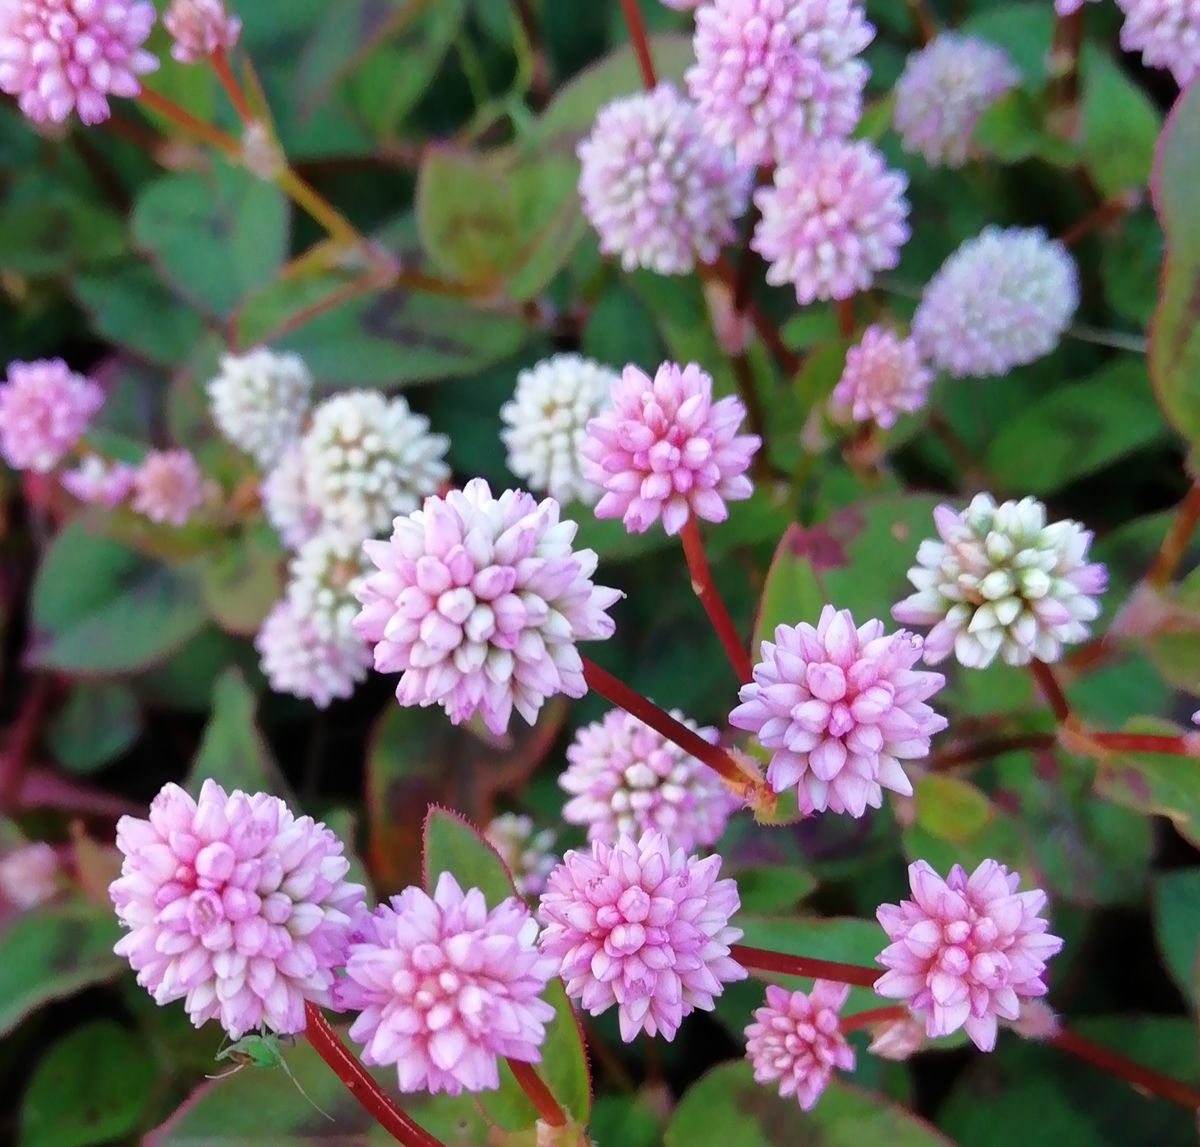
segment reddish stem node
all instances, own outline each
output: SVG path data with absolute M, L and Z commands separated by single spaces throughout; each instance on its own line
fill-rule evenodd
M 843 1017 L 838 1024 L 842 1033 L 846 1033 L 881 1023 L 888 1023 L 904 1019 L 910 1014 L 909 1009 L 902 1005 L 889 1005 L 866 1010 Z
M 638 63 L 644 87 L 648 90 L 653 89 L 658 83 L 644 23 L 637 0 L 621 0 L 622 10 L 629 35 Z
M 792 955 L 743 945 L 735 944 L 730 947 L 731 956 L 749 971 L 788 975 L 833 981 L 850 985 L 871 988 L 884 973 L 881 969 Z
M 1063 1030 L 1049 1040 L 1050 1044 L 1095 1066 L 1111 1075 L 1126 1081 L 1138 1090 L 1193 1110 L 1200 1108 L 1200 1090 L 1152 1070 L 1125 1058 L 1073 1032 Z
M 1120 752 L 1145 752 L 1169 755 L 1192 756 L 1200 755 L 1189 748 L 1189 738 L 1175 735 L 1145 734 L 1116 732 L 1090 731 L 1084 734 L 1090 742 L 1110 750 Z
M 443 1143 L 421 1127 L 397 1107 L 340 1039 L 314 1003 L 306 1002 L 305 1007 L 307 1024 L 303 1035 L 326 1064 L 331 1068 L 354 1098 L 396 1141 L 408 1147 L 446 1147 Z
M 561 1107 L 532 1065 L 526 1062 L 508 1058 L 507 1062 L 520 1086 L 537 1110 L 541 1121 L 552 1127 L 565 1127 L 568 1121 Z
M 751 660 L 732 620 L 714 584 L 704 551 L 703 543 L 694 516 L 689 517 L 680 534 L 682 544 L 691 579 L 692 588 L 705 610 L 739 682 L 750 682 L 752 675 Z
M 219 47 L 209 56 L 209 63 L 243 124 L 249 124 L 253 117 L 246 98 L 231 69 L 224 49 Z
M 1161 589 L 1167 586 L 1179 565 L 1200 520 L 1200 485 L 1193 485 L 1179 506 L 1166 536 L 1144 580 L 1154 588 Z
M 1056 719 L 1060 723 L 1068 721 L 1072 715 L 1070 705 L 1051 667 L 1046 663 L 1035 659 L 1030 662 L 1030 671 L 1035 683 L 1052 710 Z

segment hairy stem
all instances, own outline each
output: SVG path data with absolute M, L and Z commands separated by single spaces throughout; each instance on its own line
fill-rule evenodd
M 871 988 L 884 973 L 881 969 L 792 955 L 738 944 L 733 944 L 730 949 L 731 957 L 751 972 L 788 975 L 826 980 L 863 987 Z
M 649 90 L 656 86 L 657 80 L 646 31 L 639 7 L 639 0 L 621 0 L 621 6 L 631 43 L 635 53 L 644 87 Z
M 526 1062 L 507 1058 L 507 1062 L 521 1088 L 536 1108 L 542 1121 L 552 1127 L 562 1127 L 567 1125 L 567 1118 L 561 1107 L 532 1065 Z
M 739 682 L 750 682 L 752 674 L 751 661 L 745 647 L 712 579 L 711 571 L 704 552 L 703 542 L 694 516 L 689 516 L 680 534 L 693 590 L 705 610 Z
M 1200 1108 L 1200 1090 L 1152 1070 L 1125 1058 L 1073 1032 L 1063 1030 L 1046 1042 L 1065 1052 L 1075 1056 L 1128 1083 L 1138 1090 L 1193 1110 Z
M 1169 584 L 1181 561 L 1200 520 L 1200 485 L 1193 484 L 1180 504 L 1166 536 L 1145 577 L 1145 581 L 1154 588 L 1163 589 Z

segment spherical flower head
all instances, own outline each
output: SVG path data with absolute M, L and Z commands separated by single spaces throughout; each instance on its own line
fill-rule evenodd
M 791 991 L 773 984 L 766 988 L 766 1004 L 754 1011 L 755 1022 L 746 1028 L 746 1054 L 753 1066 L 755 1081 L 764 1084 L 777 1083 L 782 1098 L 795 1097 L 803 1111 L 811 1110 L 827 1086 L 834 1070 L 854 1071 L 856 1055 L 840 1031 L 839 1014 L 849 994 L 849 986 L 816 979 L 811 992 Z
M 218 52 L 227 52 L 236 44 L 242 28 L 241 19 L 228 15 L 222 0 L 173 0 L 163 17 L 163 25 L 174 42 L 170 52 L 174 59 L 185 64 L 196 63 Z
M 670 848 L 662 834 L 650 831 L 636 841 L 624 836 L 613 846 L 593 841 L 590 854 L 570 850 L 550 875 L 540 902 L 541 948 L 558 961 L 568 995 L 594 1016 L 617 1005 L 621 1038 L 630 1043 L 640 1031 L 673 1039 L 683 1018 L 696 1009 L 711 1011 L 725 984 L 746 978 L 746 971 L 730 956 L 730 947 L 743 933 L 727 923 L 741 905 L 733 879 L 717 879 L 722 859 L 715 854 L 702 860 Z
M 577 147 L 581 166 L 579 189 L 583 212 L 599 236 L 601 253 L 619 256 L 624 270 L 644 268 L 663 275 L 687 274 L 699 261 L 711 262 L 736 235 L 735 222 L 746 210 L 752 177 L 748 170 L 736 166 L 730 154 L 707 138 L 694 106 L 667 82 L 648 92 L 618 99 L 601 108 L 590 135 Z
M 449 873 L 442 873 L 432 896 L 413 886 L 358 923 L 338 994 L 339 1007 L 360 1012 L 349 1033 L 352 1039 L 364 1045 L 362 1061 L 372 1065 L 396 1064 L 399 1091 L 459 1094 L 499 1088 L 497 1057 L 538 1063 L 547 1022 L 555 1015 L 552 1006 L 539 998 L 554 972 L 554 961 L 539 953 L 536 944 L 537 926 L 524 903 L 511 896 L 489 911 L 481 890 L 463 890 Z
M 299 436 L 307 414 L 313 381 L 302 359 L 295 354 L 274 352 L 266 348 L 258 348 L 244 355 L 225 354 L 221 359 L 221 372 L 207 386 L 213 420 L 223 437 L 252 457 L 263 471 L 270 471 Z
M 555 834 L 552 829 L 535 830 L 534 821 L 528 816 L 512 813 L 504 813 L 494 817 L 485 830 L 485 837 L 496 850 L 508 868 L 517 891 L 523 896 L 538 896 L 544 889 L 547 876 L 557 862 L 553 852 Z
M 301 545 L 289 563 L 288 595 L 297 614 L 309 621 L 318 637 L 325 641 L 350 640 L 361 646 L 364 642 L 354 631 L 353 622 L 359 611 L 357 595 L 370 565 L 359 541 L 331 532 L 322 532 Z
M 923 860 L 908 867 L 913 899 L 880 906 L 876 915 L 892 943 L 876 958 L 888 970 L 874 985 L 879 995 L 902 1000 L 925 1017 L 927 1037 L 934 1038 L 962 1029 L 983 1052 L 994 1049 L 998 1020 L 1017 1021 L 1022 1001 L 1046 995 L 1044 979 L 1045 961 L 1061 949 L 1063 940 L 1048 933 L 1048 923 L 1041 915 L 1048 899 L 1040 889 L 1017 893 L 1020 876 L 993 860 L 984 860 L 968 878 L 962 867 L 955 864 L 945 881 Z
M 906 1016 L 877 1025 L 872 1030 L 872 1040 L 868 1048 L 870 1053 L 883 1058 L 899 1062 L 906 1061 L 920 1050 L 925 1041 L 925 1022 L 923 1018 L 919 1019 L 910 1013 Z
M 1104 565 L 1086 561 L 1093 534 L 1069 519 L 1047 525 L 1045 505 L 1030 497 L 997 505 L 989 494 L 979 494 L 961 514 L 945 504 L 933 512 L 939 538 L 923 541 L 907 577 L 917 591 L 893 608 L 893 617 L 906 624 L 933 626 L 924 644 L 924 660 L 935 665 L 953 652 L 962 665 L 984 669 L 999 655 L 1006 664 L 1021 666 L 1035 660 L 1052 663 L 1060 658 L 1063 645 L 1084 641 L 1090 633 L 1088 624 L 1100 614 L 1097 599 L 1107 585 Z
M 858 57 L 876 34 L 857 0 L 713 0 L 697 9 L 694 43 L 696 62 L 687 72 L 687 84 L 709 134 L 717 144 L 734 148 L 738 163 L 748 167 L 785 163 L 805 140 L 847 137 L 860 119 L 863 90 L 870 70 Z
M 204 478 L 192 454 L 184 449 L 154 450 L 147 453 L 136 470 L 133 479 L 132 509 L 157 523 L 166 523 L 178 527 L 185 525 L 193 512 L 203 504 L 206 498 L 206 490 Z
M 354 627 L 374 648 L 374 666 L 379 673 L 402 673 L 395 695 L 402 705 L 441 705 L 455 725 L 479 713 L 488 729 L 499 735 L 507 730 L 513 707 L 532 725 L 545 699 L 560 693 L 577 698 L 587 693 L 576 641 L 608 638 L 615 628 L 606 611 L 622 595 L 591 581 L 598 560 L 594 550 L 571 550 L 577 524 L 560 518 L 560 506 L 551 498 L 538 503 L 528 492 L 509 490 L 495 498 L 485 480 L 474 479 L 462 490 L 426 499 L 423 509 L 396 520 L 390 541 L 367 541 L 364 547 L 375 568 L 357 590 L 362 607 Z
M 429 433 L 429 419 L 413 412 L 403 397 L 388 399 L 375 391 L 347 391 L 326 400 L 314 410 L 311 423 L 300 444 L 309 496 L 328 527 L 362 539 L 387 532 L 396 516 L 414 512 L 423 496 L 433 493 L 451 474 L 443 459 L 450 442 L 444 436 Z
M 254 642 L 260 657 L 262 671 L 273 691 L 311 701 L 319 708 L 326 708 L 333 700 L 351 696 L 356 685 L 366 678 L 372 663 L 372 653 L 369 645 L 355 632 L 334 631 L 323 637 L 315 622 L 298 609 L 291 597 L 285 596 L 274 606 L 261 625 Z
M 713 771 L 636 718 L 621 710 L 612 710 L 600 720 L 581 728 L 567 751 L 569 766 L 559 777 L 559 785 L 572 797 L 562 810 L 565 822 L 587 826 L 588 840 L 614 845 L 621 836 L 636 838 L 649 829 L 661 833 L 670 845 L 688 852 L 715 844 L 723 833 L 730 814 L 743 805 Z M 671 714 L 712 744 L 718 743 L 718 731 L 713 727 L 699 728 L 676 710 Z
M 893 122 L 906 151 L 922 155 L 931 165 L 962 166 L 968 159 L 975 127 L 982 113 L 1022 79 L 1019 72 L 1005 51 L 979 38 L 944 31 L 908 58 L 894 92 Z
M 297 549 L 320 532 L 324 526 L 322 513 L 309 489 L 304 456 L 298 444 L 294 444 L 285 450 L 278 462 L 260 484 L 260 494 L 265 516 L 287 548 Z
M 62 486 L 80 502 L 112 508 L 122 503 L 129 495 L 133 488 L 136 471 L 135 467 L 120 461 L 109 462 L 93 454 L 87 454 L 77 468 L 62 472 L 60 479 Z
M 1057 346 L 1079 303 L 1077 268 L 1066 248 L 1037 229 L 987 227 L 977 238 L 966 241 L 949 257 L 927 285 L 914 317 L 912 331 L 924 359 L 955 378 L 996 376 L 1045 356 Z
M 725 502 L 748 499 L 754 488 L 745 473 L 762 440 L 756 435 L 738 434 L 747 412 L 739 399 L 732 396 L 713 401 L 713 378 L 694 363 L 683 367 L 671 362 L 660 365 L 653 380 L 636 366 L 628 365 L 612 391 L 611 406 L 589 422 L 581 450 L 584 477 L 606 491 L 594 510 L 598 518 L 622 518 L 628 532 L 642 533 L 660 518 L 667 534 L 677 534 L 692 515 L 717 523 L 729 516 Z
M 13 469 L 44 473 L 52 470 L 79 439 L 104 401 L 103 391 L 92 381 L 71 371 L 62 359 L 9 363 L 7 381 L 0 388 L 0 452 Z
M 1200 72 L 1200 4 L 1195 0 L 1116 0 L 1125 17 L 1120 36 L 1121 47 L 1128 52 L 1140 52 L 1146 66 L 1170 70 L 1179 87 L 1186 87 Z
M 817 300 L 844 299 L 870 287 L 876 273 L 896 267 L 900 249 L 910 236 L 905 174 L 888 170 L 882 154 L 867 141 L 824 140 L 795 149 L 776 169 L 772 186 L 760 188 L 753 196 L 761 214 L 752 238 L 752 246 L 769 264 L 765 279 L 773 285 L 792 284 L 801 306 Z
M 604 408 L 619 377 L 618 373 L 578 354 L 558 354 L 518 374 L 514 397 L 501 407 L 500 413 L 505 425 L 500 437 L 507 451 L 507 467 L 534 492 L 547 494 L 564 504 L 576 500 L 591 506 L 600 496 L 599 488 L 583 477 L 580 453 L 588 422 Z
M 920 360 L 915 341 L 911 338 L 900 338 L 895 332 L 873 324 L 865 330 L 859 344 L 848 349 L 844 370 L 830 398 L 831 411 L 835 417 L 862 422 L 872 421 L 885 430 L 893 426 L 901 413 L 913 413 L 925 405 L 933 376 Z
M 57 894 L 60 865 L 54 848 L 46 842 L 35 842 L 12 850 L 0 859 L 0 899 L 21 910 L 29 910 L 52 899 Z
M 157 69 L 158 61 L 142 48 L 156 17 L 154 5 L 148 0 L 6 0 L 0 7 L 0 90 L 17 98 L 22 113 L 35 123 L 64 122 L 75 109 L 85 124 L 97 124 L 109 118 L 108 96 L 136 97 L 141 90 L 138 75 Z
M 947 721 L 924 702 L 945 684 L 942 674 L 912 669 L 921 657 L 922 641 L 905 631 L 885 635 L 883 622 L 874 619 L 856 628 L 850 612 L 825 605 L 816 627 L 805 623 L 777 626 L 774 642 L 764 641 L 752 681 L 739 690 L 740 705 L 729 716 L 732 725 L 754 733 L 764 747 L 772 751 L 766 779 L 776 793 L 797 787 L 801 810 L 846 813 L 858 817 L 881 805 L 883 787 L 906 796 L 914 791 L 899 761 L 926 757 L 932 735 L 947 727 Z
M 118 822 L 117 847 L 124 855 L 122 874 L 108 889 L 119 919 L 129 931 L 114 948 L 138 973 L 138 981 L 160 1005 L 182 998 L 195 1027 L 215 1018 L 233 1040 L 260 1026 L 281 1034 L 300 1033 L 305 1027 L 304 1001 L 331 1007 L 334 969 L 345 963 L 352 917 L 363 908 L 364 888 L 345 879 L 349 867 L 341 842 L 322 824 L 294 815 L 281 800 L 267 794 L 228 793 L 214 781 L 205 780 L 197 799 L 171 783 L 151 803 L 148 820 L 125 816 Z

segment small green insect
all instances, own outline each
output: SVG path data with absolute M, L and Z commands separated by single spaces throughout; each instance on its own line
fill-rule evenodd
M 216 1081 L 236 1074 L 246 1067 L 269 1069 L 281 1067 L 299 1092 L 312 1107 L 332 1122 L 333 1118 L 313 1102 L 298 1082 L 287 1063 L 282 1050 L 283 1038 L 262 1028 L 258 1033 L 245 1036 L 227 1046 L 223 1042 L 215 1057 L 218 1061 L 229 1060 L 235 1065 L 229 1070 L 206 1077 Z M 291 1044 L 292 1040 L 288 1038 L 286 1043 Z

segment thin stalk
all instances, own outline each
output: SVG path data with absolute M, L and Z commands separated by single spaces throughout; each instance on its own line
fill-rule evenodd
M 1084 735 L 1089 741 L 1106 749 L 1117 752 L 1145 752 L 1169 755 L 1190 756 L 1194 757 L 1200 755 L 1189 747 L 1189 738 L 1176 735 L 1147 734 L 1097 731 L 1088 731 Z
M 738 944 L 730 946 L 730 956 L 752 973 L 782 974 L 817 979 L 822 979 L 862 987 L 873 988 L 876 982 L 884 973 L 881 969 L 792 955 Z
M 210 145 L 229 157 L 240 160 L 241 146 L 238 140 L 194 116 L 173 101 L 148 88 L 142 88 L 137 98 L 142 105 L 169 120 L 185 132 Z
M 285 167 L 276 178 L 276 183 L 287 196 L 323 227 L 331 238 L 349 247 L 364 245 L 366 241 L 352 224 L 332 205 L 290 167 Z
M 1200 1108 L 1200 1090 L 1129 1060 L 1073 1032 L 1063 1030 L 1046 1042 L 1091 1064 L 1111 1075 L 1130 1083 L 1137 1090 L 1193 1110 Z
M 932 754 L 928 762 L 930 770 L 943 771 L 959 766 L 988 760 L 1005 753 L 1023 750 L 1034 750 L 1052 748 L 1058 741 L 1053 733 L 1028 733 L 996 737 L 974 742 L 958 748 Z
M 36 674 L 32 679 L 19 708 L 16 719 L 9 730 L 0 767 L 0 809 L 9 809 L 22 791 L 30 762 L 31 754 L 54 690 L 52 679 L 45 674 Z
M 835 307 L 839 331 L 839 335 L 843 338 L 848 338 L 853 335 L 856 325 L 854 306 L 852 298 L 837 300 Z
M 1154 588 L 1161 589 L 1168 585 L 1177 569 L 1200 520 L 1200 485 L 1193 484 L 1178 509 L 1166 536 L 1145 577 L 1145 581 Z
M 680 534 L 693 590 L 703 607 L 721 643 L 727 658 L 739 682 L 750 682 L 752 675 L 752 667 L 750 657 L 714 583 L 704 551 L 703 543 L 694 515 L 689 517 Z
M 908 0 L 908 5 L 913 18 L 914 27 L 918 42 L 922 47 L 928 43 L 937 36 L 937 25 L 924 0 Z
M 249 124 L 254 119 L 245 96 L 231 69 L 224 49 L 219 47 L 209 57 L 209 63 L 243 124 Z
M 908 1008 L 902 1005 L 889 1005 L 866 1010 L 843 1017 L 839 1023 L 839 1028 L 842 1033 L 846 1033 L 881 1023 L 888 1023 L 905 1019 L 910 1013 Z
M 788 377 L 795 375 L 801 364 L 800 358 L 784 342 L 777 328 L 751 299 L 747 299 L 743 312 L 754 328 L 759 337 L 768 348 Z M 723 256 L 717 258 L 714 262 L 701 266 L 701 274 L 716 277 L 732 292 L 736 292 L 738 273 Z
M 507 1062 L 517 1081 L 538 1112 L 541 1121 L 552 1127 L 562 1127 L 567 1125 L 567 1117 L 549 1089 L 530 1063 L 509 1058 Z
M 1030 662 L 1029 669 L 1036 685 L 1051 708 L 1057 720 L 1060 724 L 1070 719 L 1071 715 L 1070 705 L 1051 667 L 1046 663 L 1035 659 Z
M 421 1127 L 396 1106 L 335 1033 L 315 1004 L 306 1001 L 305 1007 L 307 1024 L 303 1034 L 317 1053 L 339 1078 L 349 1092 L 370 1115 L 398 1142 L 408 1147 L 446 1147 L 443 1143 Z
M 1103 201 L 1069 227 L 1059 236 L 1059 240 L 1064 246 L 1071 247 L 1096 230 L 1118 219 L 1129 211 L 1135 202 L 1126 192 L 1112 197 Z
M 621 6 L 628 32 L 638 63 L 643 85 L 648 90 L 653 89 L 658 83 L 644 23 L 637 0 L 621 0 Z
M 1083 10 L 1079 9 L 1070 15 L 1056 17 L 1053 28 L 1050 55 L 1054 79 L 1051 88 L 1052 106 L 1057 109 L 1064 109 L 1076 104 L 1078 92 L 1078 61 L 1083 39 Z

